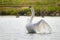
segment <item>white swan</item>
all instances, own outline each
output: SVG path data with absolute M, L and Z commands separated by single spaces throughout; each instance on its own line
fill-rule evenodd
M 31 18 L 29 22 L 26 26 L 27 29 L 29 33 L 35 33 L 36 32 L 35 29 L 34 24 L 32 24 L 32 22 L 34 15 L 34 11 L 33 7 L 30 7 L 32 13 Z
M 30 8 L 32 13 L 31 18 L 29 22 L 26 26 L 27 29 L 29 33 L 51 33 L 51 27 L 42 19 L 38 22 L 34 24 L 32 24 L 32 21 L 35 13 L 33 7 Z

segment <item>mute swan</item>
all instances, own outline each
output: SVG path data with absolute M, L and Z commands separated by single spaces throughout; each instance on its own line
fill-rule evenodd
M 38 22 L 34 24 L 32 24 L 32 21 L 35 13 L 33 7 L 30 7 L 32 13 L 31 18 L 29 22 L 26 26 L 28 33 L 50 33 L 51 31 L 51 29 L 49 25 L 42 19 Z
M 29 33 L 36 33 L 35 29 L 34 24 L 32 24 L 33 17 L 34 15 L 34 11 L 33 7 L 30 6 L 31 12 L 32 12 L 31 19 L 30 18 L 28 25 L 27 23 L 26 27 Z

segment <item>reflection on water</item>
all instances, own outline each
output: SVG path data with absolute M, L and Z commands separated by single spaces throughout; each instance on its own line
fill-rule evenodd
M 22 17 L 17 18 L 14 16 L 7 16 L 5 17 L 0 17 L 0 40 L 60 40 L 60 17 L 45 17 L 45 19 L 44 20 L 50 25 L 52 29 L 52 33 L 50 34 L 28 34 L 25 26 L 27 22 L 27 19 L 31 17 L 20 16 Z M 41 17 L 36 17 L 33 19 L 33 23 L 35 23 L 40 20 L 41 20 Z

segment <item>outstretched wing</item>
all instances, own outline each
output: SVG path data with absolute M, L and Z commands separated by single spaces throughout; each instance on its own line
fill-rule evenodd
M 47 22 L 42 19 L 40 21 L 34 24 L 35 30 L 40 33 L 51 33 L 51 28 Z

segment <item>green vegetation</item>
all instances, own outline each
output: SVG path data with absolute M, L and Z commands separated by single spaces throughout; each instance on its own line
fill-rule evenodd
M 57 15 L 57 14 L 60 15 L 60 0 L 0 0 L 0 15 L 16 15 L 18 12 L 20 15 L 31 15 L 30 9 L 29 8 L 24 8 L 22 9 L 22 7 L 24 7 L 24 6 L 27 7 L 27 6 L 33 6 L 35 10 L 35 13 L 38 17 L 39 15 L 44 14 L 44 15 L 54 16 Z M 2 6 L 8 6 L 8 7 L 2 7 Z M 12 6 L 12 7 L 9 7 L 9 6 Z M 16 7 L 13 7 L 16 6 Z M 23 6 L 21 7 L 21 6 Z

